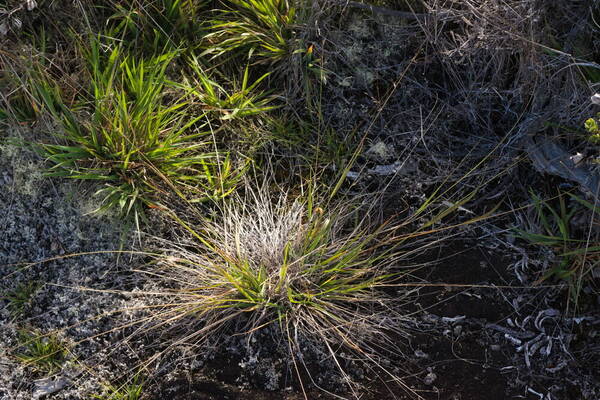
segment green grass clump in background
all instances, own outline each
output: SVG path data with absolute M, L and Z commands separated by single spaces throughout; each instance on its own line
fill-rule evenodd
M 322 83 L 326 81 L 326 73 L 320 53 L 311 40 L 311 35 L 307 26 L 317 9 L 322 6 L 306 1 L 270 0 L 233 0 L 221 2 L 206 21 L 206 31 L 201 46 L 205 50 L 200 54 L 213 63 L 238 65 L 250 62 L 252 66 L 266 67 L 273 79 L 269 80 L 269 86 L 285 89 L 287 103 L 292 104 L 300 99 L 308 104 L 313 102 L 314 91 L 311 87 L 315 80 Z
M 46 373 L 52 373 L 60 369 L 66 360 L 67 351 L 65 347 L 55 335 L 40 335 L 34 331 L 24 330 L 19 331 L 19 339 L 23 352 L 16 354 L 16 358 L 22 362 Z
M 299 49 L 294 42 L 294 29 L 297 22 L 297 8 L 294 2 L 286 0 L 231 0 L 224 2 L 228 8 L 221 12 L 219 17 L 209 21 L 211 32 L 204 37 L 210 44 L 205 52 L 214 58 L 229 53 L 237 53 L 257 57 L 260 62 L 271 64 L 279 63 Z
M 139 375 L 136 374 L 131 381 L 125 384 L 118 386 L 109 385 L 106 389 L 107 393 L 100 395 L 93 395 L 91 398 L 101 400 L 137 400 L 141 398 L 143 391 L 143 384 L 144 383 L 140 382 Z
M 550 202 L 542 200 L 538 195 L 532 195 L 532 199 L 540 229 L 539 233 L 518 230 L 519 236 L 535 245 L 550 247 L 558 258 L 556 265 L 544 274 L 538 281 L 539 282 L 552 278 L 557 278 L 567 282 L 569 290 L 569 299 L 577 310 L 584 282 L 591 277 L 591 273 L 600 263 L 600 240 L 597 235 L 587 231 L 583 232 L 574 232 L 572 221 L 577 212 L 582 212 L 575 205 L 582 206 L 591 212 L 591 219 L 590 224 L 597 224 L 600 213 L 598 207 L 572 194 L 568 194 L 574 204 L 568 204 L 565 194 L 559 192 L 558 199 L 558 207 L 553 207 Z
M 206 10 L 206 0 L 161 0 L 149 2 L 128 1 L 110 3 L 111 14 L 108 20 L 108 35 L 119 39 L 129 44 L 136 53 L 149 55 L 161 52 L 179 50 L 188 50 L 193 51 L 199 44 L 204 34 L 202 12 Z
M 4 297 L 8 302 L 8 309 L 10 313 L 13 318 L 17 318 L 23 314 L 27 306 L 33 297 L 36 292 L 40 287 L 40 283 L 34 281 L 30 281 L 26 283 L 20 283 L 14 290 L 10 292 Z
M 168 53 L 140 61 L 126 53 L 125 49 L 112 43 L 109 51 L 103 51 L 105 44 L 93 39 L 86 55 L 90 83 L 89 94 L 81 90 L 78 103 L 71 105 L 66 104 L 57 85 L 47 75 L 37 74 L 31 81 L 38 100 L 58 124 L 59 129 L 53 135 L 63 140 L 64 144 L 45 143 L 41 145 L 45 155 L 54 164 L 48 175 L 105 182 L 105 187 L 99 192 L 103 197 L 103 208 L 116 208 L 126 215 L 133 211 L 136 218 L 143 211 L 142 205 L 160 201 L 160 196 L 171 190 L 184 197 L 197 201 L 225 195 L 224 186 L 229 188 L 232 184 L 212 188 L 213 184 L 223 185 L 219 162 L 227 160 L 227 155 L 212 151 L 211 132 L 203 123 L 204 114 L 190 115 L 189 109 L 190 104 L 168 79 L 166 72 L 177 53 Z

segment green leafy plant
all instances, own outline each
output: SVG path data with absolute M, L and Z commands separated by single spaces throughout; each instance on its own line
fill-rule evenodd
M 46 336 L 40 335 L 34 331 L 22 330 L 19 333 L 19 339 L 23 352 L 16 354 L 16 358 L 25 363 L 45 372 L 50 373 L 60 369 L 66 360 L 67 351 L 66 348 L 55 335 Z
M 223 3 L 232 8 L 221 13 L 221 17 L 209 21 L 211 33 L 207 34 L 205 38 L 209 43 L 208 49 L 204 52 L 214 58 L 231 52 L 236 53 L 244 53 L 258 58 L 259 62 L 278 63 L 301 49 L 295 41 L 294 30 L 297 23 L 298 10 L 294 2 L 286 0 L 230 0 Z
M 204 70 L 196 57 L 191 57 L 189 64 L 193 73 L 191 81 L 186 79 L 186 84 L 183 86 L 187 91 L 194 98 L 199 100 L 204 111 L 212 114 L 217 113 L 220 119 L 224 120 L 247 117 L 259 114 L 275 109 L 277 107 L 271 104 L 274 98 L 267 93 L 256 90 L 257 86 L 266 78 L 269 76 L 269 73 L 263 75 L 251 84 L 249 82 L 249 66 L 246 66 L 241 83 L 236 82 L 232 82 L 233 90 L 229 92 L 223 87 L 210 78 Z
M 206 1 L 192 0 L 160 0 L 142 3 L 129 0 L 122 2 L 115 2 L 112 6 L 114 7 L 113 14 L 108 18 L 109 34 L 127 41 L 131 46 L 132 50 L 153 54 L 157 52 L 163 52 L 167 50 L 186 49 L 193 49 L 203 36 L 200 14 L 205 5 Z
M 343 134 L 318 120 L 313 122 L 299 120 L 291 116 L 283 115 L 268 119 L 269 134 L 273 141 L 282 145 L 289 151 L 290 150 L 301 157 L 305 163 L 319 169 L 331 166 L 334 172 L 346 167 L 359 147 L 360 139 L 356 129 Z
M 561 193 L 557 197 L 558 207 L 553 206 L 536 195 L 532 193 L 532 200 L 541 229 L 541 233 L 535 233 L 518 230 L 519 236 L 533 244 L 551 247 L 559 259 L 557 264 L 544 275 L 539 282 L 553 277 L 566 281 L 569 285 L 570 296 L 576 303 L 582 288 L 582 282 L 592 269 L 600 263 L 600 247 L 598 239 L 577 237 L 571 227 L 571 222 L 578 209 L 568 205 L 565 194 Z M 600 208 L 572 194 L 567 195 L 577 204 L 593 212 L 593 224 L 598 223 Z
M 600 144 L 600 129 L 598 123 L 598 121 L 594 118 L 590 118 L 585 121 L 585 127 L 587 131 L 588 131 L 590 135 L 588 138 L 591 142 L 596 144 Z M 600 114 L 598 114 L 598 118 L 600 118 Z
M 125 215 L 133 213 L 137 220 L 142 213 L 144 204 L 151 205 L 160 200 L 157 193 L 164 194 L 167 189 L 183 197 L 199 199 L 218 193 L 221 188 L 213 188 L 208 194 L 202 189 L 219 180 L 205 174 L 219 169 L 218 160 L 228 158 L 208 150 L 212 144 L 205 138 L 211 134 L 203 130 L 200 121 L 204 118 L 203 114 L 191 116 L 186 113 L 190 104 L 179 95 L 166 76 L 166 71 L 176 54 L 169 53 L 146 60 L 138 60 L 124 53 L 122 47 L 116 46 L 105 55 L 98 40 L 92 40 L 87 56 L 90 78 L 90 95 L 82 97 L 77 106 L 67 107 L 62 99 L 59 87 L 40 73 L 33 79 L 35 92 L 40 102 L 61 127 L 65 144 L 41 144 L 44 154 L 54 164 L 47 175 L 105 182 L 105 187 L 97 193 L 103 197 L 102 209 L 115 208 Z
M 132 380 L 132 381 L 119 386 L 115 386 L 111 385 L 107 386 L 106 391 L 107 393 L 100 395 L 93 395 L 93 399 L 104 400 L 137 400 L 141 398 L 143 391 L 143 382 L 140 381 L 139 377 L 140 376 L 136 374 Z
M 27 306 L 31 300 L 35 293 L 41 286 L 38 282 L 32 281 L 24 283 L 20 283 L 15 289 L 3 297 L 8 301 L 8 308 L 13 318 L 17 318 L 23 314 Z

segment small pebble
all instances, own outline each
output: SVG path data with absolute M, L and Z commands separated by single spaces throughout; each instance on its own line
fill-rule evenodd
M 424 379 L 424 383 L 427 385 L 432 385 L 435 380 L 437 379 L 437 375 L 433 372 L 429 372 L 425 377 Z
M 428 358 L 429 356 L 428 354 L 419 349 L 416 349 L 414 353 L 417 358 Z

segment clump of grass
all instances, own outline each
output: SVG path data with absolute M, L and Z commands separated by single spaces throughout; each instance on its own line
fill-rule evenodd
M 25 311 L 29 303 L 36 292 L 41 286 L 39 282 L 31 281 L 24 283 L 20 283 L 14 290 L 10 292 L 4 297 L 8 302 L 8 309 L 10 313 L 13 318 L 17 318 L 21 316 Z
M 137 400 L 141 398 L 143 391 L 143 384 L 144 383 L 140 382 L 139 375 L 135 375 L 131 382 L 118 386 L 109 385 L 107 388 L 107 393 L 100 395 L 93 395 L 91 398 L 101 400 Z
M 186 79 L 184 86 L 192 97 L 200 101 L 202 108 L 209 114 L 218 114 L 219 119 L 226 120 L 247 117 L 260 114 L 274 109 L 277 107 L 270 104 L 275 99 L 269 93 L 261 92 L 256 90 L 257 86 L 266 78 L 269 76 L 269 72 L 263 75 L 250 84 L 249 79 L 249 65 L 245 68 L 241 82 L 232 81 L 233 90 L 230 92 L 213 80 L 204 70 L 197 57 L 191 57 L 189 64 L 192 72 L 191 79 Z
M 112 4 L 112 15 L 108 18 L 109 34 L 128 42 L 136 52 L 152 54 L 168 50 L 185 49 L 193 50 L 203 36 L 203 28 L 200 16 L 207 2 L 196 0 L 159 0 L 150 2 L 125 1 Z
M 210 44 L 205 52 L 214 58 L 225 54 L 232 53 L 244 54 L 258 58 L 258 62 L 273 64 L 279 63 L 300 49 L 295 41 L 294 30 L 297 26 L 298 9 L 295 2 L 284 0 L 230 0 L 222 3 L 230 9 L 220 12 L 220 17 L 209 21 L 211 32 L 204 37 Z
M 266 66 L 275 79 L 269 79 L 269 85 L 285 88 L 287 96 L 286 100 L 290 105 L 298 100 L 312 102 L 314 94 L 312 92 L 313 80 L 325 82 L 326 76 L 322 58 L 312 42 L 307 26 L 318 12 L 316 3 L 301 1 L 275 0 L 232 0 L 218 2 L 219 8 L 213 11 L 213 17 L 207 18 L 206 29 L 202 46 L 206 50 L 200 55 L 208 56 L 211 61 L 216 59 L 220 62 L 232 61 L 233 65 L 250 61 L 254 65 Z
M 569 298 L 577 308 L 584 283 L 590 275 L 591 271 L 600 264 L 600 248 L 598 235 L 590 230 L 582 233 L 575 232 L 571 222 L 579 209 L 574 205 L 579 205 L 591 211 L 591 225 L 597 224 L 600 213 L 598 207 L 572 194 L 568 194 L 575 204 L 569 206 L 565 193 L 559 193 L 557 200 L 559 207 L 554 207 L 550 202 L 542 200 L 539 196 L 532 194 L 532 200 L 540 228 L 540 232 L 530 232 L 518 229 L 519 236 L 535 245 L 550 247 L 558 257 L 558 262 L 537 281 L 540 282 L 554 277 L 567 282 L 569 289 Z
M 41 335 L 34 331 L 22 330 L 19 333 L 19 342 L 24 350 L 20 353 L 16 354 L 16 358 L 22 362 L 32 366 L 37 369 L 47 373 L 51 373 L 60 369 L 66 360 L 67 351 L 65 347 L 56 336 L 52 335 L 47 336 Z
M 237 325 L 236 333 L 250 334 L 266 326 L 274 327 L 289 350 L 294 363 L 299 368 L 297 354 L 312 350 L 326 351 L 345 376 L 342 358 L 353 358 L 372 365 L 395 346 L 389 334 L 402 334 L 401 319 L 392 306 L 396 301 L 384 293 L 383 288 L 393 277 L 387 266 L 392 264 L 395 256 L 392 236 L 385 225 L 373 228 L 366 220 L 358 217 L 359 205 L 336 205 L 317 207 L 313 195 L 291 200 L 282 192 L 273 204 L 269 192 L 265 189 L 230 198 L 222 208 L 222 222 L 207 222 L 195 228 L 175 217 L 196 238 L 194 242 L 182 244 L 169 243 L 165 255 L 158 260 L 158 269 L 153 268 L 149 273 L 163 277 L 166 286 L 178 288 L 167 290 L 167 310 L 159 319 L 179 326 L 189 326 L 189 318 L 196 321 L 186 339 L 197 344 L 224 331 L 231 324 Z
M 268 135 L 272 142 L 279 144 L 288 152 L 298 155 L 304 163 L 318 170 L 329 168 L 335 172 L 344 169 L 357 151 L 360 144 L 360 137 L 357 130 L 353 129 L 348 132 L 341 132 L 328 125 L 319 119 L 313 121 L 301 120 L 289 115 L 283 115 L 268 119 Z
M 199 201 L 207 198 L 223 196 L 222 187 L 211 187 L 212 182 L 222 183 L 223 176 L 217 176 L 221 170 L 220 161 L 227 159 L 227 155 L 207 150 L 212 148 L 209 130 L 203 130 L 203 114 L 192 116 L 188 114 L 189 103 L 170 83 L 165 72 L 177 54 L 172 52 L 139 61 L 115 44 L 108 53 L 101 50 L 104 46 L 99 39 L 94 39 L 86 53 L 90 83 L 90 94 L 81 93 L 81 100 L 72 106 L 67 106 L 63 100 L 60 88 L 45 75 L 39 74 L 32 78 L 34 93 L 62 130 L 55 136 L 64 137 L 65 144 L 45 143 L 41 146 L 48 160 L 54 163 L 47 175 L 105 182 L 105 187 L 97 193 L 104 197 L 101 209 L 116 208 L 126 215 L 132 212 L 136 218 L 143 213 L 143 205 L 153 205 L 169 190 L 187 198 Z

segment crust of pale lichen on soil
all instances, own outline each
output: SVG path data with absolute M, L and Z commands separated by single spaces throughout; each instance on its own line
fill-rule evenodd
M 367 191 L 386 187 L 381 213 L 385 218 L 417 207 L 422 199 L 447 180 L 463 176 L 463 194 L 482 181 L 490 181 L 473 203 L 466 204 L 448 224 L 460 223 L 499 204 L 499 217 L 437 233 L 427 249 L 406 263 L 418 267 L 409 280 L 389 289 L 391 294 L 413 290 L 414 301 L 404 310 L 413 319 L 407 328 L 412 337 L 400 344 L 404 355 L 391 367 L 415 393 L 410 394 L 369 379 L 369 371 L 354 365 L 351 375 L 360 383 L 362 399 L 406 398 L 445 399 L 511 398 L 596 399 L 600 396 L 599 356 L 600 300 L 589 295 L 579 314 L 566 314 L 565 288 L 557 281 L 534 285 L 552 260 L 549 253 L 516 240 L 510 228 L 532 216 L 525 208 L 530 187 L 546 194 L 567 181 L 534 170 L 523 148 L 528 137 L 552 137 L 572 151 L 593 152 L 590 146 L 566 135 L 561 126 L 575 127 L 596 111 L 589 103 L 590 89 L 575 66 L 577 41 L 585 43 L 599 33 L 583 18 L 588 6 L 574 1 L 570 8 L 561 1 L 466 1 L 456 4 L 428 0 L 427 18 L 401 18 L 385 13 L 388 3 L 374 13 L 348 6 L 337 20 L 329 20 L 320 33 L 327 67 L 332 73 L 323 89 L 323 114 L 331 126 L 343 132 L 349 126 L 368 127 L 369 149 L 358 160 L 351 177 L 355 186 Z M 88 215 L 95 208 L 92 185 L 42 178 L 43 159 L 18 145 L 0 144 L 0 290 L 9 292 L 19 283 L 33 280 L 43 283 L 26 310 L 24 321 L 15 321 L 5 306 L 0 312 L 0 399 L 30 399 L 42 374 L 17 362 L 12 351 L 18 348 L 17 328 L 27 324 L 47 333 L 58 329 L 60 338 L 72 346 L 69 364 L 56 376 L 70 384 L 48 397 L 54 399 L 83 399 L 96 392 L 107 382 L 118 382 L 144 360 L 163 350 L 151 331 L 135 335 L 136 327 L 113 330 L 141 316 L 148 301 L 135 292 L 161 289 L 131 273 L 147 260 L 141 255 L 103 253 L 61 258 L 74 253 L 117 250 L 121 241 L 118 217 Z M 209 356 L 184 342 L 148 366 L 147 399 L 305 399 L 284 352 L 275 350 L 268 330 L 257 334 L 251 343 L 239 337 L 214 339 Z M 307 361 L 315 384 L 329 391 L 341 387 L 340 376 L 315 359 Z M 549 33 L 566 43 L 563 53 L 546 53 L 540 44 Z M 170 226 L 151 211 L 152 235 L 171 235 Z M 32 139 L 36 125 L 0 133 L 0 137 Z M 332 397 L 313 387 L 306 390 L 309 399 Z M 144 248 L 136 235 L 125 243 L 126 248 Z M 466 175 L 484 156 L 490 160 L 474 173 Z M 97 317 L 123 308 L 129 311 Z M 598 289 L 598 278 L 587 287 Z M 88 369 L 83 369 L 75 360 L 82 360 Z

